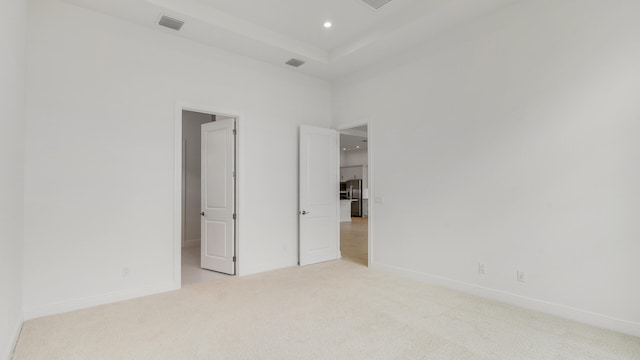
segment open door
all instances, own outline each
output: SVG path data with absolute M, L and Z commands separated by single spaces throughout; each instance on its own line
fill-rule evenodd
M 336 130 L 307 126 L 301 126 L 299 144 L 299 238 L 299 265 L 305 265 L 337 259 L 340 257 L 339 235 L 339 190 L 338 167 L 338 134 Z
M 201 187 L 201 268 L 233 275 L 235 274 L 235 158 L 235 119 L 225 119 L 203 124 L 201 130 L 201 174 L 202 178 Z

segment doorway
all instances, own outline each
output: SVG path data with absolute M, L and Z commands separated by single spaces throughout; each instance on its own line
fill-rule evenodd
M 339 131 L 340 145 L 340 249 L 343 259 L 367 266 L 369 265 L 369 216 L 370 212 L 369 203 L 370 188 L 369 183 L 369 137 L 368 124 L 344 129 Z
M 222 279 L 236 273 L 236 199 L 237 195 L 236 176 L 236 146 L 235 135 L 236 117 L 210 112 L 203 112 L 181 108 L 179 115 L 180 142 L 179 156 L 181 183 L 179 199 L 180 208 L 178 253 L 179 257 L 179 286 Z

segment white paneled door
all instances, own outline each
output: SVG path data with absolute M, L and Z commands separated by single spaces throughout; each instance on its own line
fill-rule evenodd
M 307 265 L 336 259 L 340 258 L 339 241 L 339 177 L 338 170 L 339 148 L 337 131 L 330 129 L 307 126 L 301 126 L 300 130 L 299 153 L 299 250 L 299 265 Z
M 207 269 L 229 274 L 235 274 L 235 165 L 235 119 L 226 119 L 203 124 L 201 130 L 201 216 L 201 267 Z

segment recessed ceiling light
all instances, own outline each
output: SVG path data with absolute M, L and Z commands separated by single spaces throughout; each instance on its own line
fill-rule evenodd
M 360 147 L 361 146 L 357 146 L 355 147 L 359 149 Z
M 344 148 L 341 150 L 346 151 L 346 148 Z
M 326 21 L 326 23 L 325 21 L 323 25 L 325 29 L 326 27 L 327 29 L 332 27 L 332 23 L 330 21 Z

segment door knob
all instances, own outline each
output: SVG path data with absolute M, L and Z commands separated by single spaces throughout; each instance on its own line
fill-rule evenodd
M 200 214 L 201 216 L 205 216 L 205 212 L 201 212 Z
M 311 213 L 304 210 L 300 213 L 303 215 L 304 215 Z

